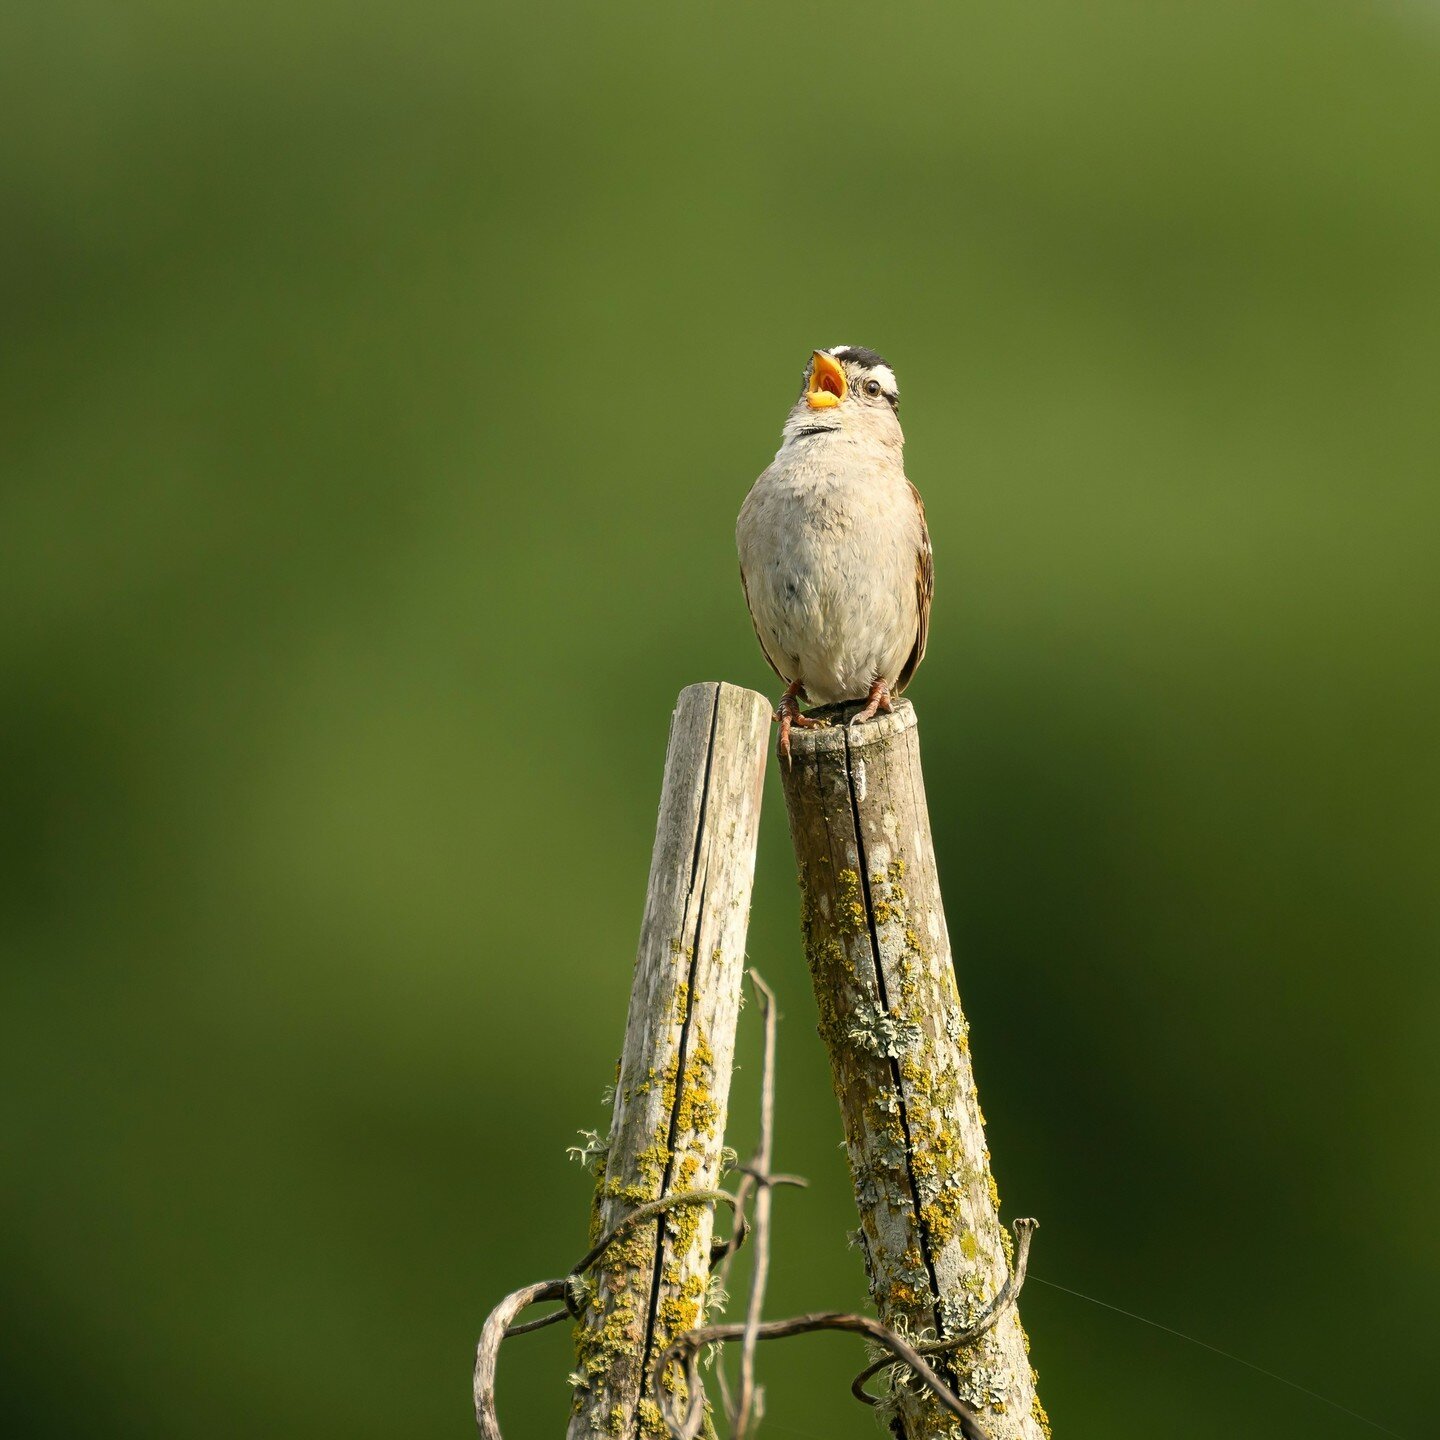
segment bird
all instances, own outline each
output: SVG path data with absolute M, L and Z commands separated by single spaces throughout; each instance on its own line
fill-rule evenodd
M 827 705 L 863 700 L 852 725 L 888 711 L 913 677 L 925 653 L 934 583 L 932 549 L 921 494 L 905 475 L 896 373 L 878 353 L 865 347 L 844 345 L 811 352 L 799 396 L 784 422 L 780 449 L 749 491 L 738 514 L 736 538 L 744 596 L 764 658 L 786 686 L 772 719 L 779 723 L 777 751 L 788 764 L 792 730 L 826 723 L 801 711 L 800 704 Z

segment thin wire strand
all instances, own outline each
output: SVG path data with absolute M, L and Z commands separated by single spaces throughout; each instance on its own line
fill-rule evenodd
M 1031 1281 L 1068 1294 L 1200 1347 L 1301 1393 L 1349 1417 L 1399 1440 L 1408 1440 L 1403 1434 L 1308 1387 L 1235 1354 L 1164 1324 L 1032 1273 L 1029 1277 Z

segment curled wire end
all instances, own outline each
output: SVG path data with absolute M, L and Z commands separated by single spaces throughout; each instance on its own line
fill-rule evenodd
M 539 1282 L 511 1293 L 496 1306 L 486 1321 L 477 1345 L 473 1379 L 475 1417 L 482 1440 L 502 1440 L 495 1405 L 496 1366 L 501 1343 L 511 1331 L 511 1322 L 522 1310 L 539 1301 L 564 1298 L 569 1278 Z M 517 1333 L 552 1323 L 568 1312 L 561 1310 L 537 1323 L 515 1328 Z
M 527 1286 L 505 1297 L 486 1320 L 477 1348 L 473 1382 L 476 1422 L 483 1440 L 503 1440 L 495 1407 L 495 1384 L 499 1348 L 504 1339 L 540 1330 L 567 1318 L 580 1319 L 580 1306 L 575 1293 L 575 1284 L 605 1253 L 612 1244 L 639 1225 L 682 1206 L 721 1203 L 728 1205 L 738 1216 L 736 1235 L 726 1244 L 738 1246 L 744 1235 L 744 1221 L 738 1198 L 723 1190 L 678 1192 L 640 1206 L 625 1216 L 590 1249 L 564 1277 Z M 523 1324 L 511 1324 L 517 1315 L 530 1305 L 544 1300 L 563 1300 L 563 1307 Z

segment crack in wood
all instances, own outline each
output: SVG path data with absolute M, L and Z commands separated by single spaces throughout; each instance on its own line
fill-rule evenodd
M 929 1278 L 932 1298 L 931 1310 L 938 1336 L 943 1334 L 939 1303 L 941 1288 L 935 1265 L 930 1229 L 924 1218 L 919 1186 L 913 1167 L 914 1147 L 905 1083 L 898 1056 L 888 1056 L 889 1069 L 898 1100 L 898 1116 L 905 1142 L 905 1172 L 922 1260 Z M 887 1014 L 891 1009 L 873 900 L 868 862 L 852 758 L 850 728 L 845 726 L 845 769 L 857 855 L 857 866 L 880 1004 Z

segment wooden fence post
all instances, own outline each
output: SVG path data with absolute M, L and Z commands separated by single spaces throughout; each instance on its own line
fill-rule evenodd
M 770 735 L 770 704 L 760 694 L 725 684 L 692 684 L 681 693 L 672 719 L 657 829 L 608 1144 L 596 1161 L 597 1187 L 590 1231 L 594 1240 L 639 1206 L 677 1192 L 712 1190 L 718 1182 L 745 951 L 763 777 Z M 652 1362 L 671 1338 L 703 1322 L 713 1222 L 713 1207 L 693 1203 L 638 1226 L 610 1246 L 588 1279 L 576 1336 L 577 1364 L 569 1440 L 630 1440 L 667 1434 L 650 1387 Z M 666 1382 L 684 1386 L 678 1366 Z
M 843 1122 L 871 1291 L 882 1321 L 913 1341 L 957 1336 L 979 1318 L 1006 1282 L 1013 1246 L 1002 1226 L 953 966 L 932 844 L 913 706 L 901 700 L 893 713 L 853 727 L 843 723 L 793 732 L 791 764 L 782 773 L 801 883 L 804 942 Z M 930 1357 L 936 1368 L 982 1416 L 993 1440 L 1041 1440 L 1049 1435 L 1018 1313 L 1013 1307 L 973 1345 Z M 904 1440 L 930 1440 L 954 1434 L 954 1421 L 929 1394 L 899 1383 L 888 1398 L 893 1429 Z

